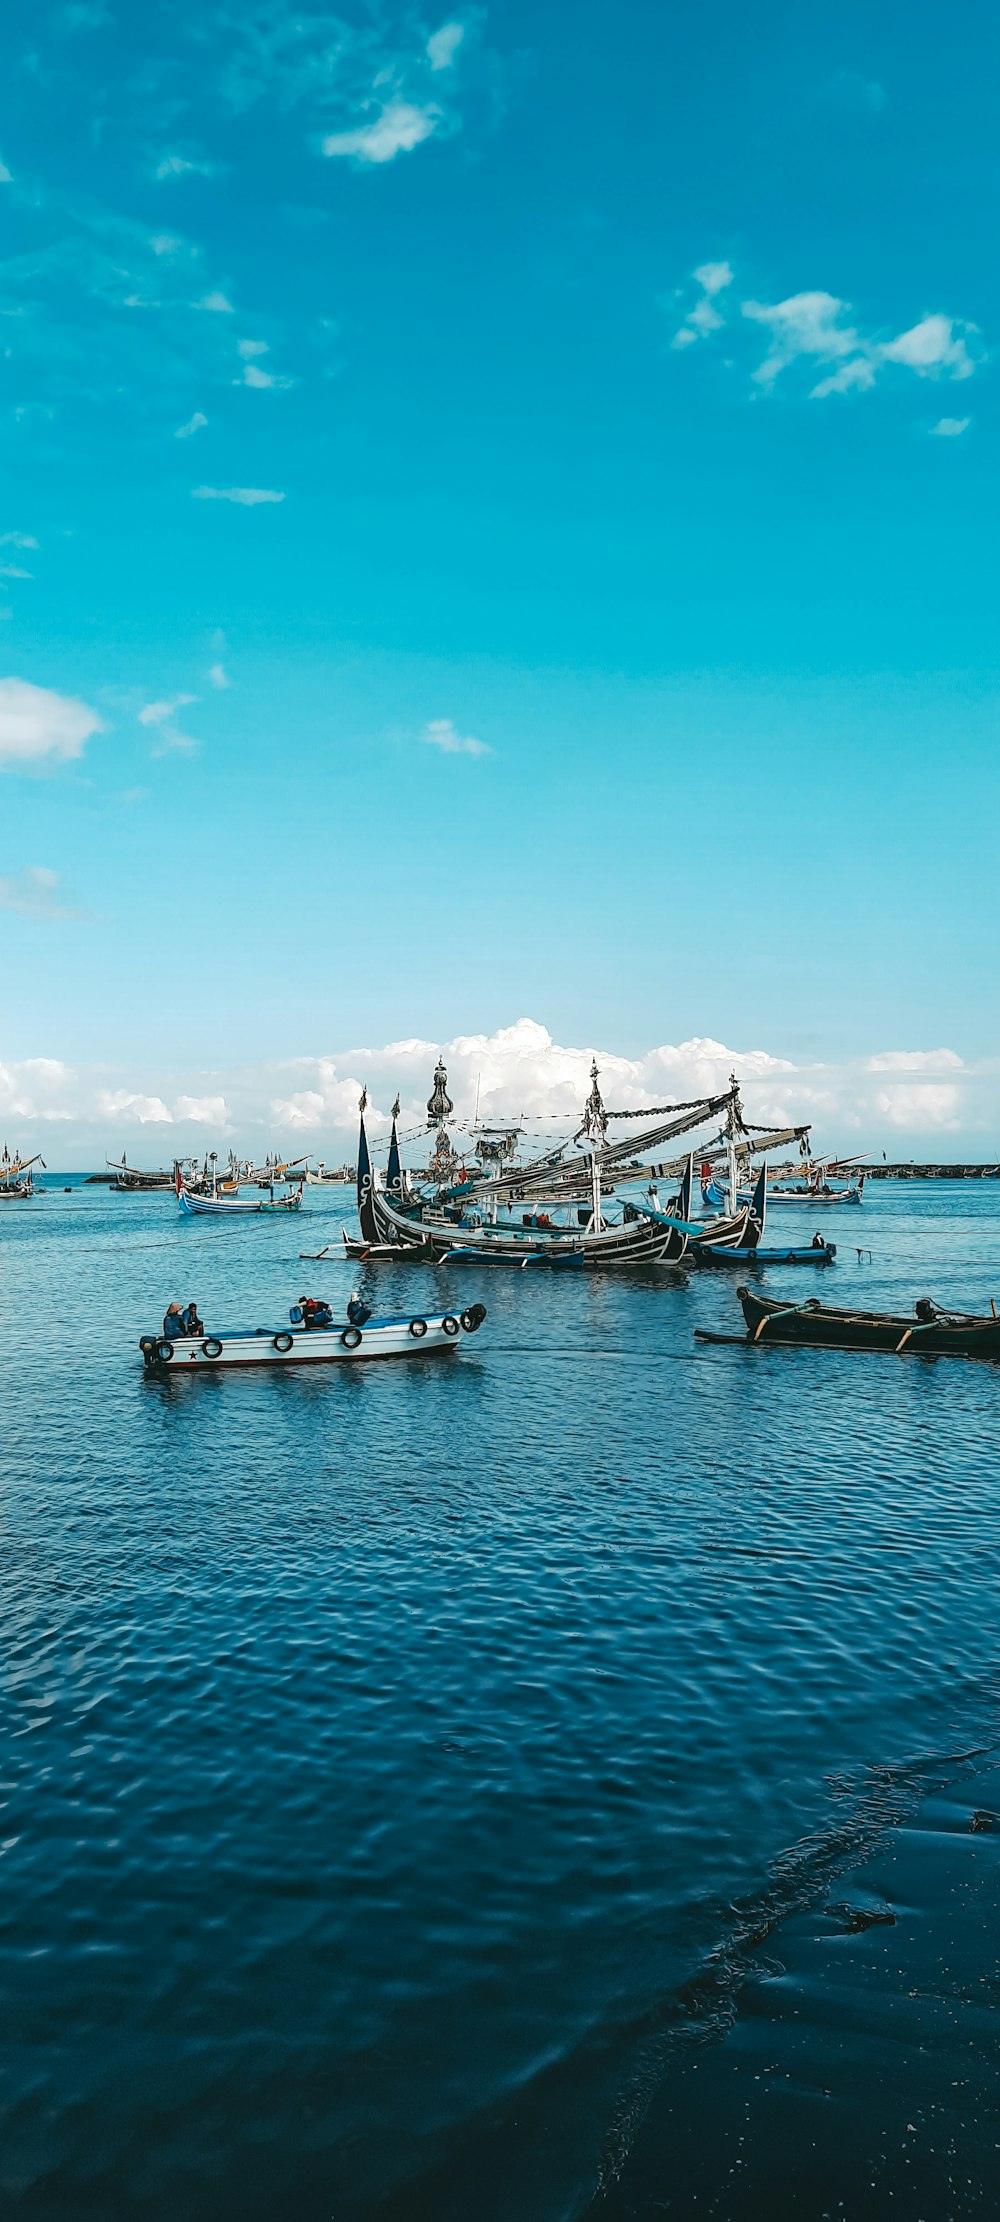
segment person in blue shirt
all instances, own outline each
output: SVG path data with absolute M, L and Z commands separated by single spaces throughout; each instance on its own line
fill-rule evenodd
M 196 1300 L 191 1300 L 182 1315 L 185 1333 L 190 1337 L 204 1335 L 204 1324 L 200 1317 Z
M 185 1330 L 185 1321 L 178 1302 L 171 1302 L 164 1317 L 163 1324 L 163 1334 L 165 1338 L 173 1339 L 184 1334 Z

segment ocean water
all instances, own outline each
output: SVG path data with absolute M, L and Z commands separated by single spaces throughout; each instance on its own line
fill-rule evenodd
M 3 1674 L 0 1720 L 0 2213 L 59 2221 L 563 2222 L 592 2215 L 955 2216 L 993 2212 L 1000 2157 L 984 2094 L 995 2077 L 997 1789 L 1000 1369 L 954 1361 L 698 1345 L 693 1328 L 740 1329 L 735 1272 L 556 1277 L 421 1266 L 352 1269 L 335 1254 L 350 1198 L 312 1190 L 301 1215 L 247 1223 L 181 1222 L 170 1196 L 122 1197 L 50 1178 L 44 1195 L 0 1210 Z M 377 1311 L 487 1302 L 487 1325 L 453 1358 L 295 1372 L 144 1379 L 137 1344 L 173 1298 L 197 1297 L 207 1326 L 280 1324 L 302 1290 L 342 1301 L 356 1282 Z M 1000 1185 L 871 1186 L 863 1207 L 815 1219 L 841 1246 L 829 1272 L 763 1272 L 767 1290 L 907 1308 L 924 1292 L 977 1310 L 1000 1298 Z M 781 2072 L 773 2135 L 750 2101 Z M 784 1211 L 780 1230 L 814 1232 L 812 1215 Z M 844 1903 L 885 1918 L 841 1919 Z

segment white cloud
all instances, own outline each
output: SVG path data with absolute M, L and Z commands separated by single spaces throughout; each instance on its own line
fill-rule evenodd
M 733 272 L 728 260 L 702 263 L 692 274 L 699 289 L 698 296 L 673 337 L 672 346 L 676 349 L 688 347 L 721 327 L 725 320 L 716 303 L 717 297 L 733 284 Z
M 6 164 L 0 159 L 0 184 L 13 183 L 12 174 Z
M 81 920 L 89 914 L 75 903 L 66 899 L 57 874 L 48 868 L 35 866 L 26 868 L 17 875 L 0 875 L 0 910 L 14 912 L 36 920 Z
M 882 1090 L 875 1097 L 875 1109 L 892 1127 L 920 1132 L 929 1129 L 954 1129 L 958 1127 L 960 1102 L 958 1088 L 938 1083 L 938 1085 L 900 1085 Z
M 238 353 L 245 358 L 249 358 L 265 354 L 269 351 L 267 342 L 259 339 L 244 338 L 237 342 Z
M 978 338 L 976 326 L 939 314 L 929 315 L 895 338 L 887 341 L 862 333 L 850 320 L 850 304 L 822 291 L 799 293 L 771 306 L 751 300 L 742 303 L 742 316 L 765 327 L 769 335 L 769 352 L 753 373 L 754 382 L 768 388 L 792 364 L 803 359 L 839 365 L 811 389 L 811 398 L 821 399 L 851 390 L 869 390 L 885 365 L 897 365 L 923 377 L 965 379 L 973 374 L 977 364 L 968 344 Z
M 220 488 L 201 486 L 192 490 L 194 498 L 205 500 L 220 500 L 250 507 L 262 504 L 283 503 L 286 497 L 284 491 L 243 487 Z
M 811 1120 L 819 1149 L 867 1148 L 888 1154 L 993 1156 L 1000 1108 L 1000 1063 L 966 1070 L 953 1051 L 885 1051 L 885 1058 L 921 1060 L 872 1068 L 875 1061 L 798 1067 L 760 1047 L 741 1051 L 710 1036 L 648 1048 L 629 1058 L 598 1044 L 563 1045 L 539 1021 L 524 1017 L 492 1033 L 459 1034 L 445 1041 L 417 1036 L 383 1045 L 234 1069 L 177 1073 L 145 1067 L 75 1071 L 52 1059 L 0 1066 L 0 1117 L 59 1119 L 78 1139 L 62 1163 L 101 1164 L 113 1120 L 120 1149 L 147 1124 L 200 1123 L 217 1135 L 224 1124 L 241 1149 L 257 1156 L 283 1136 L 314 1140 L 318 1155 L 350 1154 L 357 1132 L 357 1103 L 363 1084 L 369 1092 L 369 1134 L 383 1140 L 394 1095 L 401 1093 L 402 1126 L 426 1135 L 426 1106 L 435 1059 L 443 1052 L 460 1132 L 476 1114 L 487 1124 L 525 1116 L 528 1154 L 573 1132 L 590 1085 L 590 1062 L 595 1053 L 608 1108 L 648 1111 L 651 1107 L 724 1092 L 732 1069 L 740 1078 L 748 1120 L 773 1125 Z M 962 1129 L 962 1140 L 945 1153 L 930 1137 Z M 624 1140 L 627 1126 L 611 1129 Z
M 478 757 L 494 754 L 489 745 L 471 736 L 462 736 L 455 727 L 452 720 L 446 718 L 428 721 L 421 736 L 422 740 L 447 754 L 462 754 Z
M 23 550 L 38 550 L 39 542 L 34 536 L 16 531 L 8 531 L 0 536 L 0 546 L 11 546 Z
M 290 377 L 265 371 L 255 362 L 247 362 L 244 366 L 241 380 L 234 382 L 256 390 L 277 389 L 288 389 L 294 382 Z
M 943 1047 L 926 1051 L 885 1051 L 868 1059 L 865 1069 L 870 1072 L 883 1073 L 898 1072 L 912 1074 L 931 1074 L 964 1070 L 962 1058 L 951 1049 Z
M 187 439 L 206 427 L 208 419 L 200 410 L 196 410 L 188 421 L 177 429 L 174 436 L 179 439 Z
M 215 174 L 215 166 L 203 157 L 186 156 L 179 153 L 172 153 L 164 156 L 157 165 L 153 173 L 157 181 L 166 181 L 188 175 L 196 175 L 209 178 Z
M 439 72 L 452 66 L 457 52 L 465 36 L 465 27 L 461 22 L 453 21 L 446 23 L 427 40 L 426 52 L 432 71 Z
M 141 1125 L 149 1123 L 172 1123 L 171 1114 L 160 1097 L 131 1092 L 125 1089 L 119 1089 L 114 1091 L 100 1090 L 97 1097 L 97 1109 L 100 1116 L 113 1120 L 126 1118 Z
M 194 304 L 199 309 L 213 313 L 234 314 L 233 305 L 222 291 L 214 290 Z
M 85 702 L 10 676 L 0 680 L 0 765 L 41 767 L 81 757 L 89 737 L 103 730 L 102 720 Z
M 11 564 L 0 564 L 0 577 L 15 580 L 30 580 L 33 574 L 22 566 Z
M 821 400 L 837 395 L 868 391 L 886 375 L 900 369 L 922 378 L 964 381 L 975 373 L 983 354 L 976 325 L 938 312 L 928 314 L 892 338 L 861 329 L 848 302 L 822 289 L 800 291 L 774 303 L 745 298 L 740 305 L 743 320 L 766 333 L 766 352 L 750 374 L 754 385 L 769 391 L 793 365 L 825 369 L 809 390 L 810 398 Z M 673 337 L 673 348 L 684 349 L 715 334 L 725 321 L 720 298 L 735 280 L 729 262 L 703 263 L 692 275 L 700 291 Z M 942 419 L 941 425 L 966 430 L 968 419 Z
M 931 429 L 931 436 L 950 438 L 959 437 L 969 429 L 971 422 L 969 417 L 957 418 L 944 416 Z
M 222 1094 L 197 1097 L 182 1094 L 177 1100 L 174 1109 L 174 1117 L 179 1121 L 194 1121 L 217 1128 L 225 1126 L 227 1119 L 226 1099 Z
M 151 702 L 143 706 L 138 712 L 138 722 L 144 726 L 159 726 L 172 719 L 178 709 L 189 706 L 198 699 L 195 695 L 183 693 L 172 698 Z
M 328 135 L 322 142 L 322 152 L 329 157 L 347 157 L 365 164 L 380 164 L 392 161 L 399 153 L 411 151 L 434 133 L 442 119 L 442 111 L 432 103 L 422 107 L 400 100 L 390 102 L 370 124 Z
M 218 662 L 209 668 L 208 677 L 212 686 L 218 690 L 228 689 L 232 683 L 222 663 Z

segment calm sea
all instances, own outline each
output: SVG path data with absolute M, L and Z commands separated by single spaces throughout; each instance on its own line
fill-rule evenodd
M 300 1216 L 238 1224 L 182 1222 L 170 1196 L 122 1197 L 49 1178 L 47 1193 L 1 1210 L 4 1686 L 0 1831 L 0 2212 L 57 2221 L 566 2222 L 581 2216 L 940 2217 L 994 2212 L 1000 2157 L 988 2096 L 996 2076 L 998 1784 L 998 1371 L 969 1363 L 696 1345 L 693 1327 L 739 1328 L 734 1273 L 607 1278 L 393 1267 L 359 1277 L 375 1309 L 424 1311 L 484 1297 L 488 1324 L 454 1359 L 291 1373 L 144 1380 L 136 1340 L 173 1298 L 197 1298 L 207 1326 L 279 1324 L 303 1290 L 342 1301 L 358 1276 L 335 1255 L 349 1197 L 313 1190 Z M 907 1307 L 924 1292 L 977 1309 L 1000 1297 L 1000 1186 L 870 1187 L 861 1211 L 780 1215 L 780 1228 L 835 1235 L 841 1255 L 831 1272 L 762 1276 L 767 1289 Z M 330 1242 L 330 1264 L 298 1262 Z

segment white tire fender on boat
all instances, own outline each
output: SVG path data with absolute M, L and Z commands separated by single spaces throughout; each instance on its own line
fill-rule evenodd
M 173 1341 L 165 1337 L 156 1344 L 156 1355 L 161 1362 L 168 1363 L 172 1360 L 174 1353 Z

